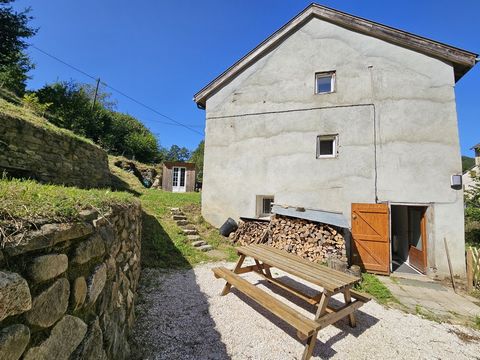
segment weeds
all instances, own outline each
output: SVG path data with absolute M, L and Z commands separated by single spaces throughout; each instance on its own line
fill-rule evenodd
M 442 318 L 434 313 L 428 310 L 417 304 L 415 308 L 415 311 L 416 315 L 420 316 L 425 319 L 439 323 L 443 322 L 442 321 Z
M 356 287 L 357 290 L 362 291 L 371 295 L 377 300 L 380 304 L 385 305 L 392 303 L 400 304 L 399 302 L 393 295 L 390 291 L 376 276 L 372 274 L 364 273 L 362 276 L 362 280 Z

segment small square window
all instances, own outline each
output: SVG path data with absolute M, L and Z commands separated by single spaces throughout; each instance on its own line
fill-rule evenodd
M 315 93 L 318 94 L 332 93 L 335 89 L 335 72 L 324 72 L 320 73 L 315 74 Z
M 268 195 L 257 195 L 257 216 L 260 217 L 266 217 L 271 215 L 272 213 L 272 206 L 274 202 L 274 196 Z
M 333 158 L 337 156 L 338 135 L 322 135 L 317 137 L 317 158 Z

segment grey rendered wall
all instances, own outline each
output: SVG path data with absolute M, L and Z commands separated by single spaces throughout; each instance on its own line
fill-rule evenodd
M 452 67 L 438 60 L 340 27 L 314 18 L 274 50 L 241 74 L 207 101 L 207 118 L 202 211 L 205 218 L 218 227 L 228 217 L 255 216 L 255 194 L 274 194 L 276 203 L 342 212 L 350 219 L 351 202 L 382 202 L 428 204 L 429 273 L 443 276 L 448 273 L 442 237 L 448 240 L 455 273 L 464 277 L 463 193 L 450 188 L 450 175 L 461 173 L 461 168 Z M 339 154 L 337 159 L 315 159 L 316 135 L 339 133 Z M 314 73 L 336 69 L 336 93 L 314 95 Z

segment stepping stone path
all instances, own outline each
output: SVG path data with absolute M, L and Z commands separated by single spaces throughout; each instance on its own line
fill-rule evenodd
M 171 208 L 172 218 L 176 222 L 178 226 L 182 228 L 183 232 L 187 237 L 187 238 L 195 248 L 201 251 L 208 251 L 212 250 L 212 246 L 207 244 L 204 240 L 202 240 L 196 229 L 194 225 L 190 224 L 187 218 L 180 208 Z

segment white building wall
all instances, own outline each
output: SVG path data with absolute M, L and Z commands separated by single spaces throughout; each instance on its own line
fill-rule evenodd
M 429 272 L 444 275 L 449 274 L 443 244 L 443 236 L 448 240 L 455 273 L 464 276 L 463 193 L 450 188 L 450 175 L 461 173 L 461 166 L 455 103 L 453 70 L 451 66 L 433 58 L 357 33 L 318 19 L 313 19 L 298 31 L 207 100 L 207 115 L 202 212 L 208 221 L 219 227 L 228 217 L 255 216 L 255 195 L 274 194 L 276 203 L 342 212 L 349 220 L 351 202 L 386 202 L 430 204 L 429 243 Z M 335 159 L 316 159 L 316 135 L 339 133 L 339 156 Z M 336 70 L 336 93 L 318 95 L 314 93 L 315 72 Z

